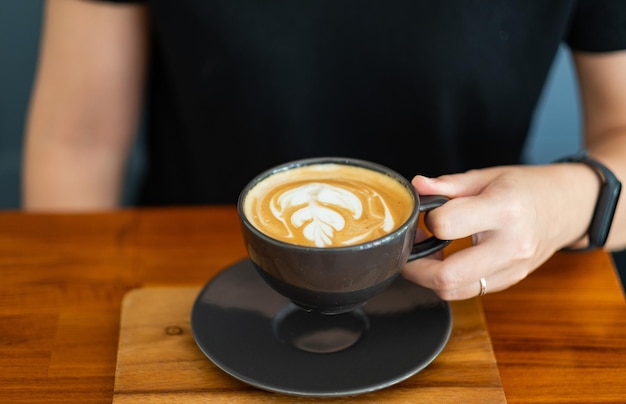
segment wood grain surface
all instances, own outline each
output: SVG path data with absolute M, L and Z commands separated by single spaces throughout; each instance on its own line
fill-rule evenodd
M 164 403 L 182 402 L 199 403 L 208 401 L 230 403 L 241 402 L 280 403 L 332 401 L 340 402 L 434 402 L 444 399 L 448 402 L 483 403 L 506 403 L 480 302 L 476 299 L 452 303 L 453 327 L 449 341 L 440 355 L 426 368 L 412 377 L 394 386 L 374 392 L 350 397 L 334 397 L 330 399 L 297 397 L 262 391 L 241 382 L 222 371 L 210 362 L 196 345 L 190 330 L 190 309 L 201 288 L 152 287 L 135 289 L 127 294 L 123 303 L 113 403 L 117 404 Z
M 200 287 L 222 269 L 246 256 L 234 205 L 190 208 L 135 209 L 89 214 L 30 214 L 6 211 L 0 213 L 0 403 L 111 403 L 113 399 L 122 301 L 127 292 L 139 287 Z M 601 251 L 585 253 L 559 253 L 518 284 L 504 291 L 484 296 L 481 301 L 504 392 L 509 403 L 626 403 L 626 306 L 622 289 L 609 255 Z M 250 391 L 241 386 L 240 396 L 246 398 Z

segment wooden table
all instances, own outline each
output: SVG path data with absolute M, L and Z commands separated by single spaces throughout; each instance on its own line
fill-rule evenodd
M 0 213 L 0 402 L 112 402 L 122 299 L 129 290 L 141 286 L 201 286 L 221 269 L 246 256 L 234 207 L 127 210 L 97 214 L 42 215 L 7 211 Z M 483 297 L 482 302 L 505 394 L 509 403 L 538 402 L 626 402 L 626 307 L 621 287 L 609 255 L 603 252 L 587 253 L 559 253 L 524 281 L 505 291 Z

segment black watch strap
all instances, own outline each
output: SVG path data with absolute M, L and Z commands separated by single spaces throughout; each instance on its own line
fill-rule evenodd
M 603 247 L 607 240 L 621 191 L 621 183 L 611 170 L 599 162 L 591 158 L 584 151 L 574 155 L 565 157 L 555 161 L 558 162 L 584 163 L 595 171 L 600 179 L 601 183 L 598 197 L 591 222 L 587 232 L 588 240 L 588 246 L 580 248 L 566 248 L 563 250 L 576 251 L 587 251 Z

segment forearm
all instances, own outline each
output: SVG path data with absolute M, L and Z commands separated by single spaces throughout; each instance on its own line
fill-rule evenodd
M 108 104 L 104 95 L 91 95 L 93 89 L 85 90 L 87 94 L 77 96 L 59 95 L 57 88 L 48 84 L 55 81 L 48 78 L 37 83 L 33 98 L 25 137 L 23 161 L 23 207 L 28 210 L 97 210 L 114 208 L 119 204 L 128 155 L 136 126 L 137 107 L 131 107 L 126 110 L 135 112 L 121 116 L 110 113 L 101 113 L 96 105 L 98 100 L 102 102 L 102 107 Z
M 23 207 L 27 210 L 45 211 L 80 210 L 99 210 L 115 208 L 120 204 L 123 181 L 125 152 L 114 148 L 60 139 L 46 139 L 35 135 L 29 137 L 25 151 L 23 173 Z
M 591 156 L 611 169 L 622 183 L 626 185 L 626 74 L 626 50 L 605 54 L 575 53 L 574 57 L 578 73 L 584 116 L 585 147 Z M 608 250 L 618 250 L 626 247 L 626 191 L 623 191 L 616 211 L 606 245 Z
M 126 159 L 138 124 L 143 96 L 147 45 L 146 11 L 143 5 L 122 5 L 68 0 L 47 2 L 39 64 L 28 116 L 24 147 L 23 180 L 23 208 L 31 210 L 85 210 L 108 209 L 118 206 L 126 167 Z
M 609 136 L 596 136 L 593 142 L 587 146 L 590 155 L 610 168 L 611 170 L 622 183 L 623 188 L 615 214 L 612 225 L 606 245 L 607 250 L 617 251 L 626 248 L 626 127 L 622 128 L 615 128 Z

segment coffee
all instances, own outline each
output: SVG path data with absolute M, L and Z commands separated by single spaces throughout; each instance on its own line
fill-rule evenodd
M 413 193 L 396 179 L 378 171 L 351 165 L 332 163 L 309 164 L 277 172 L 258 182 L 246 195 L 243 206 L 246 218 L 259 230 L 272 238 L 292 244 L 319 247 L 341 247 L 364 243 L 380 238 L 394 231 L 408 220 L 415 206 Z
M 301 308 L 327 314 L 343 313 L 356 309 L 390 285 L 401 272 L 406 263 L 432 254 L 444 248 L 450 242 L 432 237 L 416 242 L 415 237 L 420 215 L 442 206 L 449 199 L 440 195 L 419 196 L 408 180 L 388 167 L 370 161 L 341 157 L 318 157 L 287 162 L 258 174 L 241 191 L 237 206 L 245 246 L 250 260 L 259 274 L 269 286 Z

